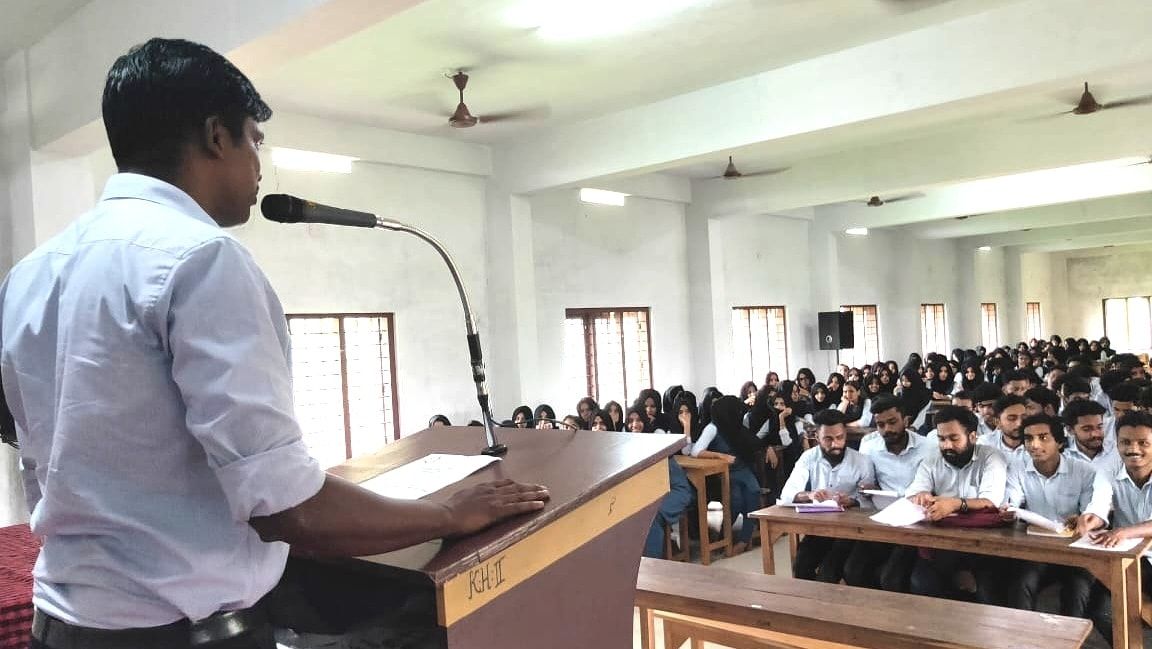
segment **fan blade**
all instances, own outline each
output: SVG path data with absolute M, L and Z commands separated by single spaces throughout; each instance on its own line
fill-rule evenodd
M 1106 103 L 1102 105 L 1102 108 L 1109 109 L 1151 104 L 1152 104 L 1152 95 L 1143 95 Z
M 883 200 L 885 204 L 892 203 L 900 202 L 920 198 L 924 196 L 924 194 L 919 192 L 915 192 L 913 193 L 907 194 L 884 199 Z
M 521 109 L 497 113 L 490 113 L 478 116 L 480 123 L 492 123 L 509 121 L 536 120 L 547 119 L 551 114 L 551 110 L 549 106 L 545 105 L 540 105 Z
M 761 176 L 767 176 L 774 175 L 785 172 L 791 169 L 791 167 L 783 167 L 779 168 L 775 168 L 763 170 L 755 172 L 745 173 L 741 174 L 740 178 L 745 178 Z

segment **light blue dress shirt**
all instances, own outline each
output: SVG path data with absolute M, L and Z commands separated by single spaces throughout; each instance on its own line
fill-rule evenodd
M 1113 511 L 1112 526 L 1116 528 L 1127 527 L 1143 523 L 1152 520 L 1152 480 L 1147 481 L 1142 487 L 1138 487 L 1128 474 L 1127 469 L 1122 467 L 1113 478 L 1112 485 L 1112 503 Z M 1152 549 L 1143 553 L 1146 559 L 1152 560 Z M 1152 567 L 1145 565 L 1143 569 L 1152 569 Z
M 870 506 L 870 501 L 859 493 L 860 484 L 874 484 L 875 480 L 874 468 L 870 459 L 852 448 L 844 448 L 844 458 L 835 467 L 825 458 L 820 447 L 816 446 L 801 454 L 781 492 L 780 499 L 784 502 L 793 502 L 797 494 L 804 491 L 828 490 L 841 492 L 858 501 L 863 506 Z
M 249 606 L 266 594 L 281 577 L 289 548 L 283 543 L 263 543 L 247 520 L 289 509 L 319 492 L 325 476 L 304 445 L 293 411 L 287 326 L 279 300 L 247 250 L 209 217 L 189 195 L 169 184 L 140 174 L 113 175 L 98 205 L 15 266 L 0 289 L 0 377 L 16 422 L 32 529 L 44 542 L 34 570 L 34 605 L 70 623 L 99 628 L 149 627 Z
M 860 443 L 860 453 L 869 458 L 873 464 L 877 483 L 880 489 L 894 491 L 903 494 L 912 481 L 921 462 L 928 458 L 939 455 L 939 446 L 934 439 L 928 439 L 914 432 L 906 431 L 908 438 L 908 445 L 898 454 L 893 454 L 887 448 L 883 435 L 878 430 L 864 436 Z
M 1033 459 L 1029 456 L 1014 460 L 1009 471 L 1007 486 L 1007 500 L 1010 505 L 1023 508 L 1058 522 L 1086 513 L 1094 514 L 1103 520 L 1107 520 L 1111 505 L 1112 491 L 1109 483 L 1090 463 L 1062 454 L 1056 473 L 1049 477 L 1042 475 L 1036 468 Z

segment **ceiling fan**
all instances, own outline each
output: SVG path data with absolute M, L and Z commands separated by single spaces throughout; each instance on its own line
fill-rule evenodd
M 762 176 L 774 175 L 789 170 L 791 167 L 774 168 L 755 172 L 745 173 L 740 172 L 734 164 L 732 156 L 728 156 L 728 163 L 722 175 L 713 177 L 714 178 L 735 179 Z
M 1148 158 L 1140 162 L 1132 163 L 1127 166 L 1133 166 L 1152 165 L 1152 156 L 1149 156 Z
M 1088 83 L 1084 81 L 1084 89 L 1076 106 L 1070 110 L 1060 114 L 1086 115 L 1095 113 L 1101 110 L 1143 105 L 1152 103 L 1152 94 L 1132 97 L 1101 104 L 1089 89 Z
M 895 196 L 883 199 L 877 195 L 872 196 L 864 204 L 870 207 L 880 207 L 887 204 L 905 201 L 923 197 L 925 194 L 918 192 L 908 194 Z
M 501 113 L 493 113 L 475 116 L 464 102 L 464 92 L 469 80 L 469 75 L 462 69 L 450 76 L 459 94 L 459 102 L 455 110 L 448 118 L 449 125 L 456 128 L 469 128 L 481 123 L 490 123 L 522 119 L 545 117 L 548 111 L 541 107 Z

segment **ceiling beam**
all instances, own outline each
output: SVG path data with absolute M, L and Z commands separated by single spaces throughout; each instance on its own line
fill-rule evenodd
M 922 239 L 934 239 L 968 237 L 1084 223 L 1094 223 L 1152 215 L 1152 193 L 1137 193 L 1071 203 L 1034 207 L 1005 212 L 998 212 L 975 215 L 959 220 L 954 218 L 907 226 L 914 237 Z

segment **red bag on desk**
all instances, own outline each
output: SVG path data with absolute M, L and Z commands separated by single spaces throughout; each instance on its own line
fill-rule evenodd
M 932 523 L 938 527 L 956 528 L 991 528 L 1004 526 L 1010 524 L 1010 521 L 1003 521 L 999 508 L 988 508 L 977 510 L 971 510 L 966 513 L 957 513 L 946 517 Z

